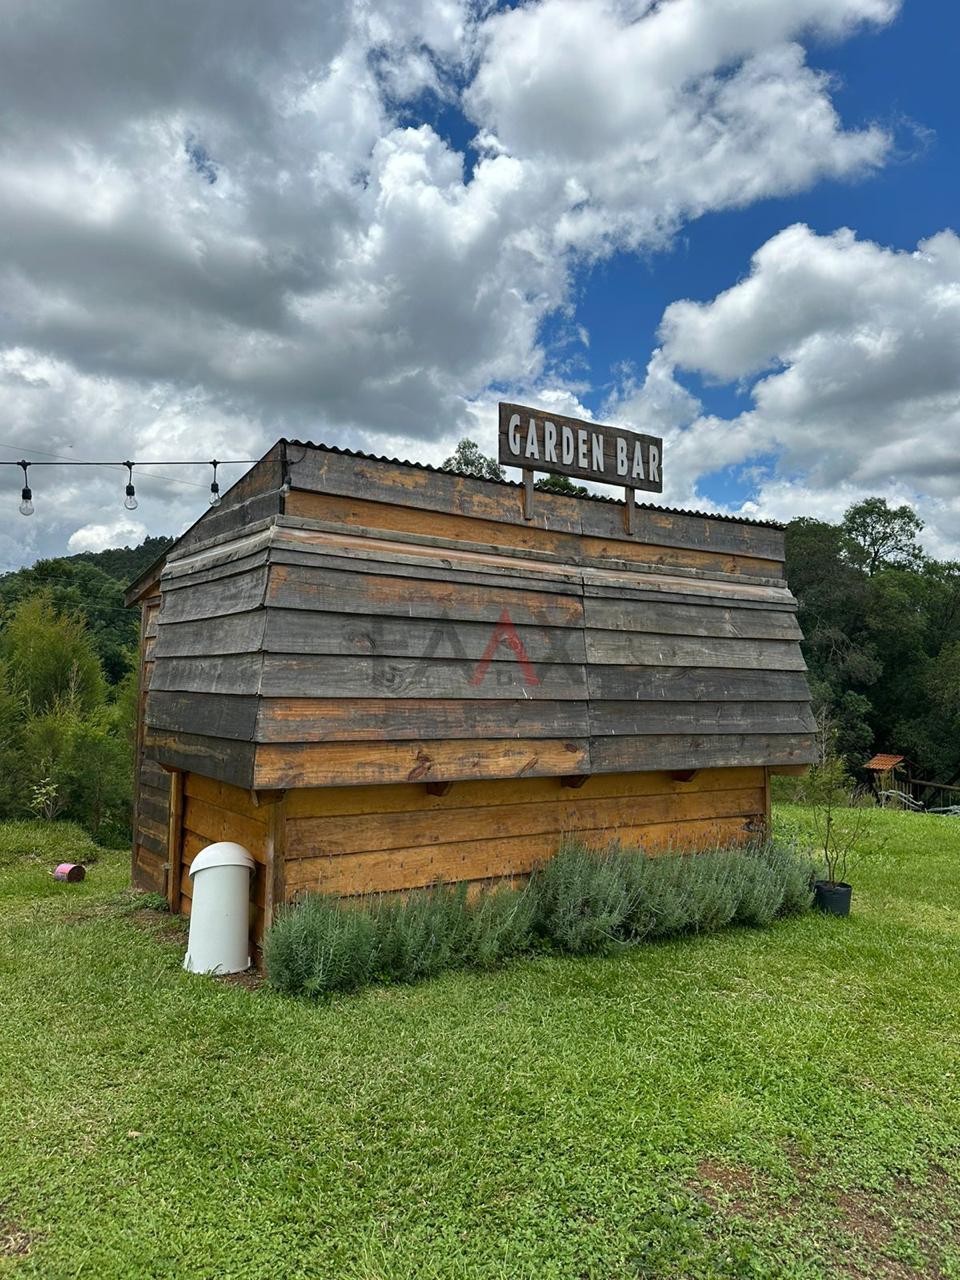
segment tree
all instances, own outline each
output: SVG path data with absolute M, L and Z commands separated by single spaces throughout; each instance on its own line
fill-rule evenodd
M 121 678 L 125 670 L 124 650 L 136 645 L 138 629 L 138 611 L 124 607 L 122 582 L 108 574 L 96 563 L 79 556 L 39 561 L 35 566 L 0 577 L 0 609 L 13 611 L 21 600 L 45 591 L 57 612 L 81 615 L 86 622 L 94 646 L 103 664 L 108 679 L 112 684 Z
M 908 505 L 891 508 L 884 497 L 870 497 L 848 508 L 841 523 L 847 557 L 850 562 L 871 576 L 886 566 L 913 569 L 919 569 L 924 559 L 923 551 L 917 539 L 924 526 L 923 522 Z
M 4 659 L 11 685 L 22 694 L 28 713 L 41 714 L 60 705 L 70 704 L 82 713 L 89 713 L 104 702 L 105 684 L 100 661 L 82 618 L 75 614 L 58 614 L 47 591 L 43 591 L 19 602 L 0 636 L 0 658 Z
M 537 490 L 567 494 L 573 496 L 584 496 L 589 494 L 589 490 L 584 486 L 574 484 L 568 476 L 560 474 L 552 474 L 539 479 L 534 486 Z
M 504 479 L 504 472 L 495 459 L 484 454 L 476 443 L 468 438 L 462 438 L 458 444 L 454 453 L 446 459 L 442 466 L 442 470 L 487 479 L 500 480 Z

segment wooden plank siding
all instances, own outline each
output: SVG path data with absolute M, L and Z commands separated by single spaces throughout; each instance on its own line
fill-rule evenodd
M 390 544 L 391 554 L 298 527 L 275 525 L 251 562 L 247 547 L 216 546 L 216 577 L 201 552 L 175 564 L 175 580 L 165 589 L 147 717 L 147 740 L 165 764 L 249 787 L 289 787 L 521 777 L 713 765 L 804 763 L 814 732 L 792 599 L 785 589 L 720 579 L 675 579 L 644 570 L 605 572 L 570 565 L 484 557 L 454 546 Z
M 286 515 L 233 543 L 221 540 L 173 558 L 162 578 L 163 600 L 146 721 L 148 743 L 162 763 L 253 789 L 582 774 L 695 766 L 795 765 L 811 758 L 813 728 L 794 602 L 781 580 L 782 562 L 764 559 L 761 576 L 743 576 L 746 554 L 660 547 L 654 562 L 629 564 L 624 549 L 638 546 L 612 536 L 606 561 L 574 531 L 531 528 L 523 546 L 508 545 L 505 521 L 486 520 L 480 532 L 463 516 L 450 517 L 467 542 L 440 535 L 444 523 L 412 507 L 405 530 L 319 522 Z M 323 514 L 344 518 L 336 502 Z M 362 507 L 364 521 L 382 517 Z M 768 529 L 761 546 L 773 550 Z
M 137 735 L 135 745 L 133 807 L 132 883 L 142 891 L 167 894 L 167 857 L 169 826 L 169 776 L 159 765 L 147 740 L 145 725 L 145 709 L 155 664 L 155 648 L 161 602 L 159 593 L 143 598 L 141 605 L 141 627 Z
M 288 900 L 304 892 L 335 892 L 349 895 L 410 889 L 441 881 L 481 881 L 522 876 L 554 854 L 564 834 L 575 833 L 597 847 L 615 841 L 653 853 L 673 847 L 689 850 L 720 842 L 744 843 L 757 837 L 766 819 L 765 770 L 757 768 L 704 770 L 685 783 L 658 772 L 645 775 L 617 773 L 592 777 L 576 793 L 562 787 L 558 779 L 529 779 L 455 785 L 443 796 L 431 796 L 418 786 L 314 788 L 287 793 L 285 891 Z
M 498 485 L 479 479 L 397 464 L 383 459 L 356 456 L 295 442 L 287 442 L 287 474 L 294 493 L 356 498 L 434 513 L 460 512 L 464 516 L 499 523 L 524 525 L 522 488 L 518 485 Z M 637 506 L 634 535 L 624 532 L 623 504 L 560 495 L 536 494 L 535 524 L 548 530 L 623 540 L 635 539 L 662 547 L 705 548 L 782 560 L 782 533 L 775 528 L 684 512 L 671 512 Z M 290 494 L 286 497 L 285 514 L 293 514 Z
M 812 725 L 794 601 L 783 582 L 783 533 L 775 527 L 640 506 L 628 532 L 622 503 L 543 493 L 535 496 L 533 519 L 524 520 L 522 488 L 291 442 L 280 442 L 233 492 L 227 509 L 204 517 L 170 553 L 160 581 L 160 608 L 145 712 L 144 753 L 163 766 L 215 777 L 243 790 L 564 776 L 688 767 L 801 766 L 812 757 Z M 145 792 L 144 834 L 153 823 Z

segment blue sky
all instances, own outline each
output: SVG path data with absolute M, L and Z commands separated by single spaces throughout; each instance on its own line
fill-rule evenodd
M 498 8 L 465 0 L 403 0 L 264 7 L 261 0 L 169 0 L 164 6 L 117 6 L 110 0 L 27 8 L 0 47 L 7 128 L 0 137 L 0 401 L 5 409 L 0 458 L 137 459 L 138 511 L 118 510 L 123 474 L 91 470 L 36 473 L 34 518 L 16 515 L 16 471 L 0 515 L 0 570 L 47 555 L 120 544 L 183 528 L 199 515 L 210 478 L 203 458 L 260 456 L 282 434 L 440 463 L 464 434 L 494 452 L 498 397 L 663 434 L 666 503 L 784 520 L 802 514 L 836 520 L 850 502 L 876 492 L 919 511 L 932 553 L 960 555 L 960 239 L 952 232 L 958 206 L 956 8 L 922 0 L 535 0 Z M 198 458 L 197 475 L 147 465 L 173 456 Z
M 960 228 L 960 102 L 957 61 L 960 50 L 960 8 L 928 0 L 912 0 L 888 27 L 841 42 L 811 41 L 811 58 L 838 79 L 833 101 L 848 127 L 878 122 L 895 133 L 898 155 L 877 173 L 849 180 L 827 180 L 797 195 L 767 199 L 743 209 L 709 213 L 687 225 L 669 250 L 642 256 L 623 252 L 581 274 L 577 314 L 590 333 L 589 366 L 592 389 L 583 402 L 598 413 L 613 379 L 612 369 L 624 362 L 642 363 L 657 345 L 657 331 L 665 308 L 679 297 L 707 301 L 746 274 L 753 251 L 786 225 L 802 221 L 822 235 L 849 226 L 862 238 L 900 249 L 913 249 L 919 240 L 945 227 Z M 681 379 L 699 395 L 708 411 L 732 418 L 749 405 L 749 389 L 689 376 Z M 726 468 L 701 479 L 701 491 L 721 504 L 735 504 L 753 492 L 753 484 L 735 468 Z

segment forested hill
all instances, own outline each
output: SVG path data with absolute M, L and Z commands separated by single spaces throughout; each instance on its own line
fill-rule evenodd
M 150 537 L 136 547 L 127 547 L 39 561 L 33 566 L 0 576 L 0 632 L 20 601 L 41 592 L 48 595 L 58 613 L 79 613 L 85 620 L 109 683 L 116 684 L 129 667 L 129 651 L 137 646 L 139 610 L 124 608 L 123 590 L 157 559 L 172 543 L 172 538 Z
M 174 538 L 158 537 L 147 537 L 139 546 L 108 549 L 100 552 L 84 552 L 72 557 L 63 558 L 69 561 L 85 561 L 95 566 L 111 577 L 121 582 L 126 587 L 154 563 L 171 546 Z

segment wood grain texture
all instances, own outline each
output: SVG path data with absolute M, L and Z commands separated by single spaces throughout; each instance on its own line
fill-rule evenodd
M 583 606 L 577 590 L 570 582 L 547 583 L 540 579 L 505 580 L 490 574 L 482 583 L 457 581 L 452 574 L 429 577 L 359 571 L 352 574 L 319 566 L 272 565 L 266 603 L 277 608 L 307 610 L 312 614 L 327 612 L 359 616 L 382 615 L 432 619 L 449 617 L 464 621 L 493 622 L 505 608 L 515 626 L 562 627 L 583 625 Z
M 442 794 L 428 794 L 421 785 L 346 786 L 292 790 L 286 794 L 287 815 L 291 819 L 376 813 L 391 814 L 438 812 L 467 808 L 520 804 L 552 804 L 569 800 L 558 776 L 498 780 L 459 781 Z M 663 772 L 598 774 L 587 777 L 577 796 L 585 801 L 604 798 L 661 795 L 685 795 L 728 788 L 756 790 L 764 785 L 762 768 L 701 768 L 689 782 L 680 782 Z
M 499 547 L 551 552 L 573 562 L 581 559 L 601 561 L 611 559 L 628 560 L 638 564 L 683 566 L 715 572 L 778 579 L 782 573 L 782 561 L 738 553 L 627 540 L 623 530 L 612 529 L 601 535 L 555 532 L 524 521 L 500 523 L 451 514 L 447 511 L 422 512 L 411 506 L 395 506 L 359 498 L 337 498 L 333 494 L 295 491 L 287 495 L 284 511 L 290 515 L 336 521 L 346 526 L 431 533 Z
M 184 799 L 183 782 L 183 773 L 174 769 L 169 775 L 169 796 L 168 805 L 169 813 L 167 847 L 167 900 L 171 911 L 177 911 L 179 899 L 181 872 Z
M 266 862 L 267 823 L 255 821 L 243 814 L 235 813 L 231 810 L 207 803 L 188 795 L 185 800 L 183 814 L 183 824 L 186 829 L 204 837 L 208 843 L 227 841 L 235 842 L 245 846 L 257 862 Z
M 146 722 L 152 728 L 168 731 L 201 734 L 249 742 L 255 739 L 259 700 L 255 695 L 221 696 L 215 693 L 201 693 L 169 692 L 154 690 L 151 694 L 146 707 Z
M 247 573 L 238 573 L 223 577 L 212 583 L 164 593 L 161 626 L 171 622 L 181 622 L 202 619 L 217 619 L 227 614 L 246 613 L 263 605 L 266 588 L 268 567 L 264 566 Z
M 478 840 L 455 844 L 354 854 L 340 857 L 295 859 L 287 862 L 287 897 L 313 892 L 349 895 L 397 891 L 443 882 L 488 880 L 528 874 L 555 854 L 559 841 L 555 834 L 508 839 Z M 690 852 L 720 844 L 748 843 L 757 837 L 754 815 L 743 815 L 730 818 L 709 818 L 621 829 L 620 834 L 624 847 L 641 848 L 651 853 L 674 849 Z M 580 833 L 588 844 L 602 846 L 610 840 L 608 830 Z
M 661 702 L 632 700 L 628 701 L 591 701 L 589 715 L 591 736 L 667 735 L 764 734 L 815 732 L 815 718 L 807 702 L 767 701 L 758 703 L 728 700 L 721 701 Z
M 305 697 L 323 699 L 383 698 L 456 699 L 583 700 L 586 696 L 586 680 L 584 664 L 558 662 L 537 667 L 533 673 L 519 661 L 502 661 L 483 669 L 476 661 L 433 657 L 405 660 L 389 658 L 266 654 L 258 682 L 261 698 Z M 200 673 L 169 674 L 170 664 L 163 671 L 162 680 L 200 681 Z
M 698 637 L 744 639 L 770 639 L 798 641 L 802 636 L 793 611 L 745 609 L 693 603 L 688 599 L 681 603 L 650 600 L 625 600 L 589 598 L 584 603 L 586 628 L 626 632 L 667 634 Z
M 627 736 L 591 739 L 590 750 L 591 765 L 595 770 L 670 769 L 731 765 L 762 765 L 800 763 L 811 758 L 814 748 L 813 734 L 764 734 Z
M 160 768 L 146 742 L 144 711 L 154 665 L 150 654 L 156 643 L 161 597 L 152 590 L 141 599 L 141 632 L 138 671 L 138 712 L 134 756 L 131 869 L 131 879 L 134 886 L 146 892 L 165 893 L 168 887 L 165 867 L 169 834 L 169 778 Z
M 288 471 L 294 490 L 302 489 L 331 496 L 362 497 L 371 501 L 439 513 L 459 511 L 465 516 L 500 523 L 522 521 L 522 492 L 519 487 L 505 486 L 469 477 L 425 471 L 370 459 L 359 459 L 308 449 L 298 458 L 291 446 Z M 783 560 L 783 530 L 714 519 L 694 514 L 639 509 L 635 515 L 635 537 L 657 545 L 706 548 Z M 562 495 L 549 495 L 549 502 L 542 503 L 536 514 L 546 529 L 624 538 L 622 505 Z M 291 499 L 300 495 L 288 494 L 284 513 L 293 514 Z
M 439 537 L 432 533 L 353 526 L 347 530 L 334 521 L 284 515 L 273 528 L 271 560 L 276 563 L 302 564 L 312 562 L 307 551 L 322 555 L 330 567 L 345 567 L 337 562 L 345 556 L 355 563 L 369 562 L 372 568 L 389 569 L 394 565 L 428 564 L 439 558 L 458 573 L 464 571 L 487 573 L 493 570 L 509 578 L 527 573 L 532 577 L 581 578 L 601 586 L 623 580 L 631 593 L 649 589 L 666 590 L 694 582 L 710 595 L 747 600 L 753 599 L 795 605 L 779 575 L 772 580 L 713 573 L 681 565 L 640 565 L 628 559 L 608 557 L 598 562 L 582 556 L 574 562 L 547 548 L 504 547 L 462 538 Z
M 588 693 L 591 701 L 653 700 L 667 703 L 695 701 L 748 700 L 758 704 L 765 701 L 808 702 L 809 693 L 806 677 L 802 671 L 777 671 L 700 667 L 667 666 L 593 665 L 587 669 Z
M 260 788 L 286 788 L 342 785 L 346 779 L 352 785 L 455 780 L 470 778 L 495 778 L 562 775 L 582 771 L 587 758 L 587 741 L 582 739 L 555 740 L 424 741 L 378 744 L 332 744 L 260 745 L 257 750 L 254 786 Z
M 260 610 L 178 623 L 165 619 L 164 626 L 157 636 L 157 644 L 153 654 L 155 659 L 212 655 L 246 654 L 259 651 L 263 646 L 267 617 L 266 610 Z
M 160 763 L 168 766 L 202 774 L 246 788 L 253 787 L 254 744 L 191 734 L 153 729 L 147 726 L 146 737 L 148 747 Z
M 213 778 L 194 773 L 187 773 L 185 777 L 184 791 L 186 796 L 238 814 L 262 825 L 267 822 L 263 806 L 256 804 L 250 791 Z
M 151 692 L 186 692 L 239 695 L 258 693 L 263 658 L 259 653 L 203 656 L 162 659 L 156 663 L 151 683 Z M 148 697 L 147 712 L 147 724 L 151 723 L 150 702 Z
M 797 642 L 782 640 L 745 640 L 707 637 L 587 630 L 585 634 L 587 662 L 593 664 L 628 665 L 636 664 L 657 667 L 690 666 L 775 671 L 806 671 L 806 666 Z
M 286 866 L 287 850 L 286 846 L 288 826 L 286 812 L 286 792 L 281 792 L 273 797 L 273 802 L 268 807 L 267 854 L 265 872 L 265 924 L 268 929 L 285 900 L 286 890 Z
M 579 737 L 590 733 L 586 701 L 557 701 L 510 697 L 505 706 L 496 700 L 401 698 L 260 699 L 256 738 L 261 743 L 374 742 L 445 739 Z
M 621 831 L 659 823 L 763 813 L 765 792 L 762 786 L 635 796 L 591 797 L 557 798 L 551 802 L 502 804 L 420 811 L 387 815 L 376 813 L 290 819 L 287 834 L 287 858 L 340 856 L 354 853 L 468 842 L 478 839 L 491 840 L 589 831 L 607 833 L 609 840 L 617 840 Z
M 164 862 L 164 854 L 151 848 L 142 840 L 134 846 L 132 857 L 132 884 L 143 892 L 164 894 L 166 889 Z
M 430 618 L 406 617 L 362 613 L 341 614 L 290 609 L 267 610 L 267 624 L 263 642 L 264 652 L 283 655 L 322 654 L 363 657 L 376 656 L 407 659 L 454 658 L 477 661 L 489 650 L 491 638 L 506 606 L 494 596 L 490 596 L 482 620 L 466 620 L 458 610 L 446 610 Z M 584 634 L 577 625 L 562 626 L 518 625 L 509 610 L 513 634 L 532 663 L 554 662 L 562 658 L 571 663 L 585 662 Z M 516 662 L 516 653 L 501 639 L 490 655 L 492 662 Z

